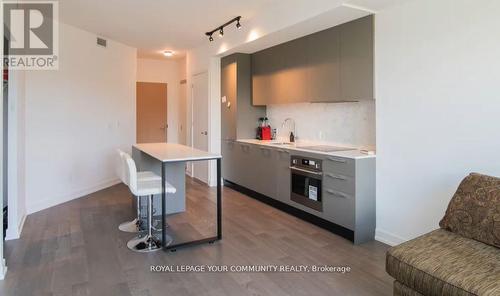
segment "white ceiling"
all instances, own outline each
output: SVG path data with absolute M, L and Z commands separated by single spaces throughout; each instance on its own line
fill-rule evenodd
M 60 21 L 74 26 L 137 48 L 139 57 L 161 58 L 162 50 L 173 50 L 180 56 L 184 55 L 186 50 L 198 46 L 208 40 L 203 33 L 210 30 L 234 17 L 239 15 L 243 17 L 242 22 L 252 18 L 258 11 L 275 2 L 284 1 L 282 0 L 148 0 L 65 0 L 60 2 Z
M 208 41 L 203 32 L 210 30 L 236 16 L 241 15 L 243 24 L 265 10 L 274 9 L 281 11 L 287 8 L 287 4 L 304 5 L 318 0 L 178 0 L 64 0 L 59 2 L 60 8 L 59 18 L 63 22 L 96 34 L 103 37 L 112 39 L 138 49 L 138 56 L 149 58 L 164 58 L 162 54 L 163 50 L 173 50 L 177 54 L 173 57 L 182 57 L 188 49 L 197 47 Z M 358 17 L 358 12 L 362 10 L 377 11 L 391 5 L 403 2 L 403 0 L 346 0 L 342 2 L 352 8 L 352 19 Z

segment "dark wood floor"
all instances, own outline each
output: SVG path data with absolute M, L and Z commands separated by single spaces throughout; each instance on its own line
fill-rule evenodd
M 101 296 L 124 295 L 278 295 L 392 295 L 392 280 L 384 271 L 386 245 L 376 242 L 356 246 L 342 238 L 227 188 L 223 189 L 223 240 L 214 244 L 178 250 L 174 253 L 137 254 L 126 249 L 126 243 L 133 235 L 120 232 L 117 228 L 118 224 L 133 217 L 130 194 L 125 186 L 118 185 L 85 197 L 27 216 L 21 239 L 7 242 L 5 250 L 9 271 L 5 281 L 0 282 L 0 295 L 52 295 L 92 295 Z M 345 274 L 319 273 L 151 273 L 150 265 L 198 265 L 236 265 L 320 265 L 351 266 L 352 272 Z M 208 235 L 213 233 L 215 190 L 188 180 L 188 212 L 168 219 L 173 232 L 182 231 L 191 234 Z

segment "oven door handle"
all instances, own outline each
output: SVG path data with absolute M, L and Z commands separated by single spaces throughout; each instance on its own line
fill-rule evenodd
M 292 170 L 293 170 L 306 173 L 315 175 L 320 176 L 324 175 L 323 174 L 322 172 L 317 172 L 304 169 L 299 168 L 292 166 L 288 167 Z

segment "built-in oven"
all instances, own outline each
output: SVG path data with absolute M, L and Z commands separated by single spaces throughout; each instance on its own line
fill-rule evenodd
M 291 156 L 291 163 L 290 167 L 291 173 L 291 200 L 310 208 L 321 212 L 323 208 L 322 205 L 322 180 L 323 176 L 322 169 L 322 161 L 317 159 L 310 158 L 299 156 Z

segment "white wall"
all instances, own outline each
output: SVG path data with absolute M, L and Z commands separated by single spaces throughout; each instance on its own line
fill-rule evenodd
M 414 0 L 376 14 L 376 37 L 377 142 L 377 238 L 393 244 L 415 237 L 438 227 L 438 223 L 461 179 L 473 171 L 500 176 L 500 90 L 500 37 L 500 2 L 496 0 L 475 1 L 471 0 Z
M 3 249 L 4 244 L 3 239 L 0 239 L 0 280 L 3 280 L 7 269 L 5 262 L 4 256 Z M 0 122 L 0 138 L 3 138 L 3 104 L 0 104 L 0 117 L 1 115 Z M 3 206 L 4 208 L 3 202 L 3 198 L 0 198 L 0 207 L 2 210 L 2 215 L 0 215 L 0 225 L 3 225 Z M 0 192 L 3 192 L 3 170 L 0 170 Z M 0 96 L 3 100 L 3 79 L 2 81 L 2 86 L 0 89 Z M 0 38 L 0 48 L 4 49 L 3 48 L 3 38 Z M 0 145 L 0 155 L 3 155 L 3 145 Z M 3 226 L 0 229 L 0 237 L 3 238 Z M 0 167 L 3 167 L 3 156 L 0 160 Z M 0 29 L 1 36 L 3 36 L 3 25 Z M 1 56 L 3 61 L 3 51 L 2 49 Z M 2 63 L 1 68 L 3 74 L 3 62 Z M 3 16 L 3 12 L 0 8 L 0 11 Z
M 179 143 L 179 136 L 181 129 L 181 117 L 180 115 L 181 109 L 180 98 L 181 100 L 180 85 L 180 81 L 185 78 L 185 69 L 183 72 L 182 68 L 185 68 L 185 59 L 160 60 L 150 59 L 137 59 L 137 81 L 142 82 L 148 82 L 167 83 L 167 120 L 168 124 L 167 139 L 168 143 Z
M 32 71 L 26 73 L 26 202 L 28 214 L 84 195 L 116 183 L 117 179 L 114 173 L 113 160 L 115 149 L 119 147 L 129 150 L 135 139 L 135 95 L 136 73 L 136 49 L 108 40 L 107 48 L 97 47 L 95 35 L 61 23 L 60 30 L 59 71 Z
M 277 128 L 278 136 L 287 137 L 287 132 L 291 127 L 287 126 L 283 129 L 282 124 L 286 118 L 293 118 L 296 125 L 296 135 L 299 140 L 313 141 L 330 143 L 340 145 L 371 149 L 375 149 L 375 101 L 364 101 L 360 102 L 338 103 L 306 103 L 267 105 L 267 116 L 270 121 L 272 128 Z
M 179 143 L 185 145 L 187 142 L 187 128 L 189 124 L 187 120 L 187 114 L 188 110 L 187 106 L 188 94 L 186 64 L 186 59 L 185 57 L 178 63 L 179 69 L 179 77 L 182 82 L 180 86 L 179 93 L 179 131 L 178 135 Z
M 9 89 L 8 118 L 8 182 L 8 204 L 9 208 L 8 215 L 8 227 L 6 235 L 7 240 L 15 239 L 19 238 L 26 216 L 25 167 L 25 154 L 26 150 L 25 141 L 25 89 L 26 71 L 11 71 L 9 74 Z

